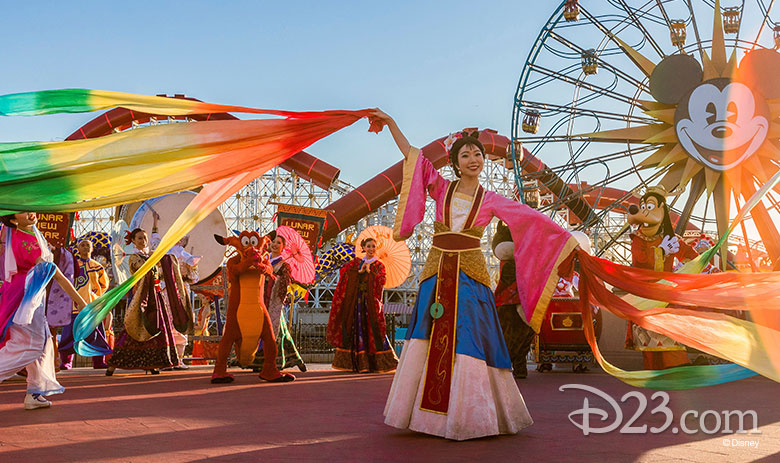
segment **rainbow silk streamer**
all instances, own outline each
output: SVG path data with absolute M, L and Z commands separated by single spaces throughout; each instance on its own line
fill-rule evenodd
M 0 210 L 0 214 L 15 211 L 72 211 L 114 206 L 187 189 L 203 188 L 172 226 L 148 260 L 132 277 L 91 303 L 80 312 L 74 324 L 75 349 L 80 353 L 89 353 L 92 347 L 81 343 L 129 289 L 139 281 L 175 243 L 221 203 L 251 181 L 318 140 L 370 115 L 370 110 L 350 111 L 295 112 L 210 104 L 189 100 L 82 89 L 63 89 L 0 96 L 0 115 L 35 115 L 95 111 L 120 106 L 133 110 L 172 116 L 230 111 L 281 116 L 285 119 L 213 121 L 152 126 L 92 139 L 57 142 L 0 143 Z M 370 131 L 381 131 L 383 123 L 372 119 Z
M 346 114 L 323 113 L 319 116 L 302 119 L 236 120 L 170 124 L 146 127 L 92 139 L 55 142 L 0 143 L 0 208 L 9 211 L 32 210 L 41 212 L 72 211 L 105 207 L 146 199 L 182 190 L 198 188 L 204 184 L 254 169 L 261 163 L 270 168 L 320 139 L 367 115 L 367 111 L 356 111 Z
M 726 242 L 729 235 L 750 211 L 780 180 L 779 172 L 759 189 L 742 208 L 716 244 L 673 274 L 665 274 L 663 279 L 658 279 L 658 272 L 625 267 L 580 253 L 578 257 L 583 267 L 580 278 L 580 298 L 586 337 L 600 366 L 608 373 L 633 386 L 657 389 L 688 389 L 719 384 L 760 374 L 780 383 L 780 307 L 767 306 L 767 302 L 780 300 L 780 273 L 747 274 L 725 273 L 709 275 L 697 275 Z M 592 322 L 591 304 L 602 307 L 647 329 L 666 335 L 679 342 L 735 363 L 724 365 L 684 366 L 661 370 L 625 371 L 607 362 L 598 349 Z M 712 309 L 749 311 L 751 321 L 743 320 Z M 605 289 L 604 282 L 629 291 L 629 295 L 621 299 Z M 670 303 L 679 304 L 686 308 L 665 308 Z
M 699 274 L 727 241 L 728 237 L 744 218 L 766 195 L 771 190 L 780 182 L 780 171 L 771 177 L 743 206 L 739 211 L 737 215 L 715 245 L 701 254 L 696 258 L 683 264 L 675 273 L 695 274 Z M 623 298 L 641 310 L 645 310 L 666 305 L 665 303 L 641 298 L 632 295 L 628 295 Z M 660 283 L 671 284 L 663 279 Z
M 0 116 L 31 116 L 64 113 L 78 113 L 105 110 L 117 107 L 121 107 L 150 114 L 172 116 L 215 113 L 235 112 L 272 115 L 296 118 L 318 117 L 323 112 L 300 112 L 254 108 L 241 106 L 215 104 L 193 100 L 88 89 L 58 89 L 50 90 L 0 95 Z M 354 111 L 326 111 L 331 114 L 348 114 Z

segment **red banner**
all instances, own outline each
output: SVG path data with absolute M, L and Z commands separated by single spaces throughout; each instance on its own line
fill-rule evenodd
M 70 231 L 72 220 L 72 214 L 68 213 L 37 213 L 37 227 L 41 232 L 45 239 L 54 247 L 67 247 L 70 237 Z
M 456 252 L 444 252 L 441 257 L 437 283 L 436 300 L 431 309 L 431 315 L 434 320 L 426 365 L 425 380 L 420 408 L 434 413 L 447 414 L 454 366 L 457 322 L 457 303 L 459 260 L 460 255 Z

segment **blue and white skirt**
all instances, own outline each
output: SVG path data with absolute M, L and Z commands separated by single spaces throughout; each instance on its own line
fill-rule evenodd
M 391 426 L 458 440 L 462 440 L 501 434 L 513 434 L 533 423 L 512 373 L 510 360 L 499 323 L 493 295 L 489 288 L 469 277 L 461 270 L 459 277 L 455 359 L 447 415 L 420 409 L 429 341 L 433 322 L 429 309 L 434 302 L 437 276 L 432 276 L 421 283 L 406 340 L 384 411 L 385 423 Z

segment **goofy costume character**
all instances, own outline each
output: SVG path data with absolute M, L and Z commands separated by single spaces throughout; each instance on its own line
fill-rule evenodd
M 691 260 L 698 255 L 694 249 L 674 233 L 667 203 L 667 192 L 663 186 L 650 187 L 641 198 L 639 206 L 632 205 L 629 209 L 628 223 L 637 228 L 631 234 L 632 266 L 659 271 L 671 272 L 674 268 L 676 260 L 681 263 Z M 629 322 L 626 341 L 626 348 L 643 351 L 644 369 L 663 369 L 688 364 L 686 347 L 666 336 L 647 330 Z

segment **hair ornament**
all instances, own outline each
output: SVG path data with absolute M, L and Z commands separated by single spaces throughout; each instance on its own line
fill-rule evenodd
M 448 153 L 451 149 L 456 140 L 457 140 L 463 137 L 463 133 L 451 133 L 444 141 L 444 147 Z

